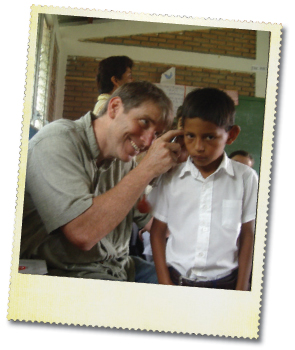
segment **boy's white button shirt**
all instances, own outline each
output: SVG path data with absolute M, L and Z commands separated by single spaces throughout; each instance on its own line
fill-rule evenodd
M 208 279 L 210 280 L 224 277 L 238 266 L 238 240 L 242 223 L 248 222 L 255 219 L 258 183 L 258 178 L 256 172 L 248 166 L 231 160 L 224 154 L 223 160 L 217 170 L 205 179 L 189 158 L 186 162 L 161 177 L 158 186 L 154 188 L 148 197 L 153 209 L 152 215 L 161 221 L 167 223 L 170 233 L 166 249 L 166 258 L 167 264 L 177 269 L 181 274 L 190 278 Z

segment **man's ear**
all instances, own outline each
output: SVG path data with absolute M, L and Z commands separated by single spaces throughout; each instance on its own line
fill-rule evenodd
M 237 125 L 233 125 L 235 126 L 232 126 L 228 133 L 228 138 L 226 144 L 230 145 L 231 144 L 235 141 L 239 134 L 241 130 L 241 128 Z
M 119 110 L 122 105 L 122 101 L 120 97 L 118 96 L 114 96 L 116 97 L 111 98 L 108 104 L 108 115 L 113 119 L 115 118 Z

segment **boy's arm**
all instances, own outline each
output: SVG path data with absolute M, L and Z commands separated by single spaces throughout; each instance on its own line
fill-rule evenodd
M 155 218 L 154 218 L 150 233 L 151 243 L 153 253 L 153 257 L 156 269 L 159 284 L 174 285 L 170 278 L 169 270 L 166 264 L 165 249 L 166 251 L 166 238 L 167 224 Z
M 249 290 L 249 280 L 251 271 L 252 263 L 253 250 L 254 236 L 254 224 L 255 220 L 253 220 L 243 224 L 242 225 L 240 236 L 240 244 L 238 260 L 239 264 L 238 277 L 236 288 L 236 290 L 240 290 L 245 291 Z

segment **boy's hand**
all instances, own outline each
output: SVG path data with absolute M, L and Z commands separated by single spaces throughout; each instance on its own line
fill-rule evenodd
M 166 285 L 170 285 L 175 286 L 175 285 L 170 278 L 170 277 L 166 279 L 161 280 L 161 277 L 159 277 L 158 280 L 159 284 Z

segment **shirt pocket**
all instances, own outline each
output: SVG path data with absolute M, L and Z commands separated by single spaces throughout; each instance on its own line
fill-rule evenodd
M 222 226 L 227 229 L 234 230 L 239 230 L 241 225 L 242 205 L 242 200 L 223 200 L 222 203 Z

